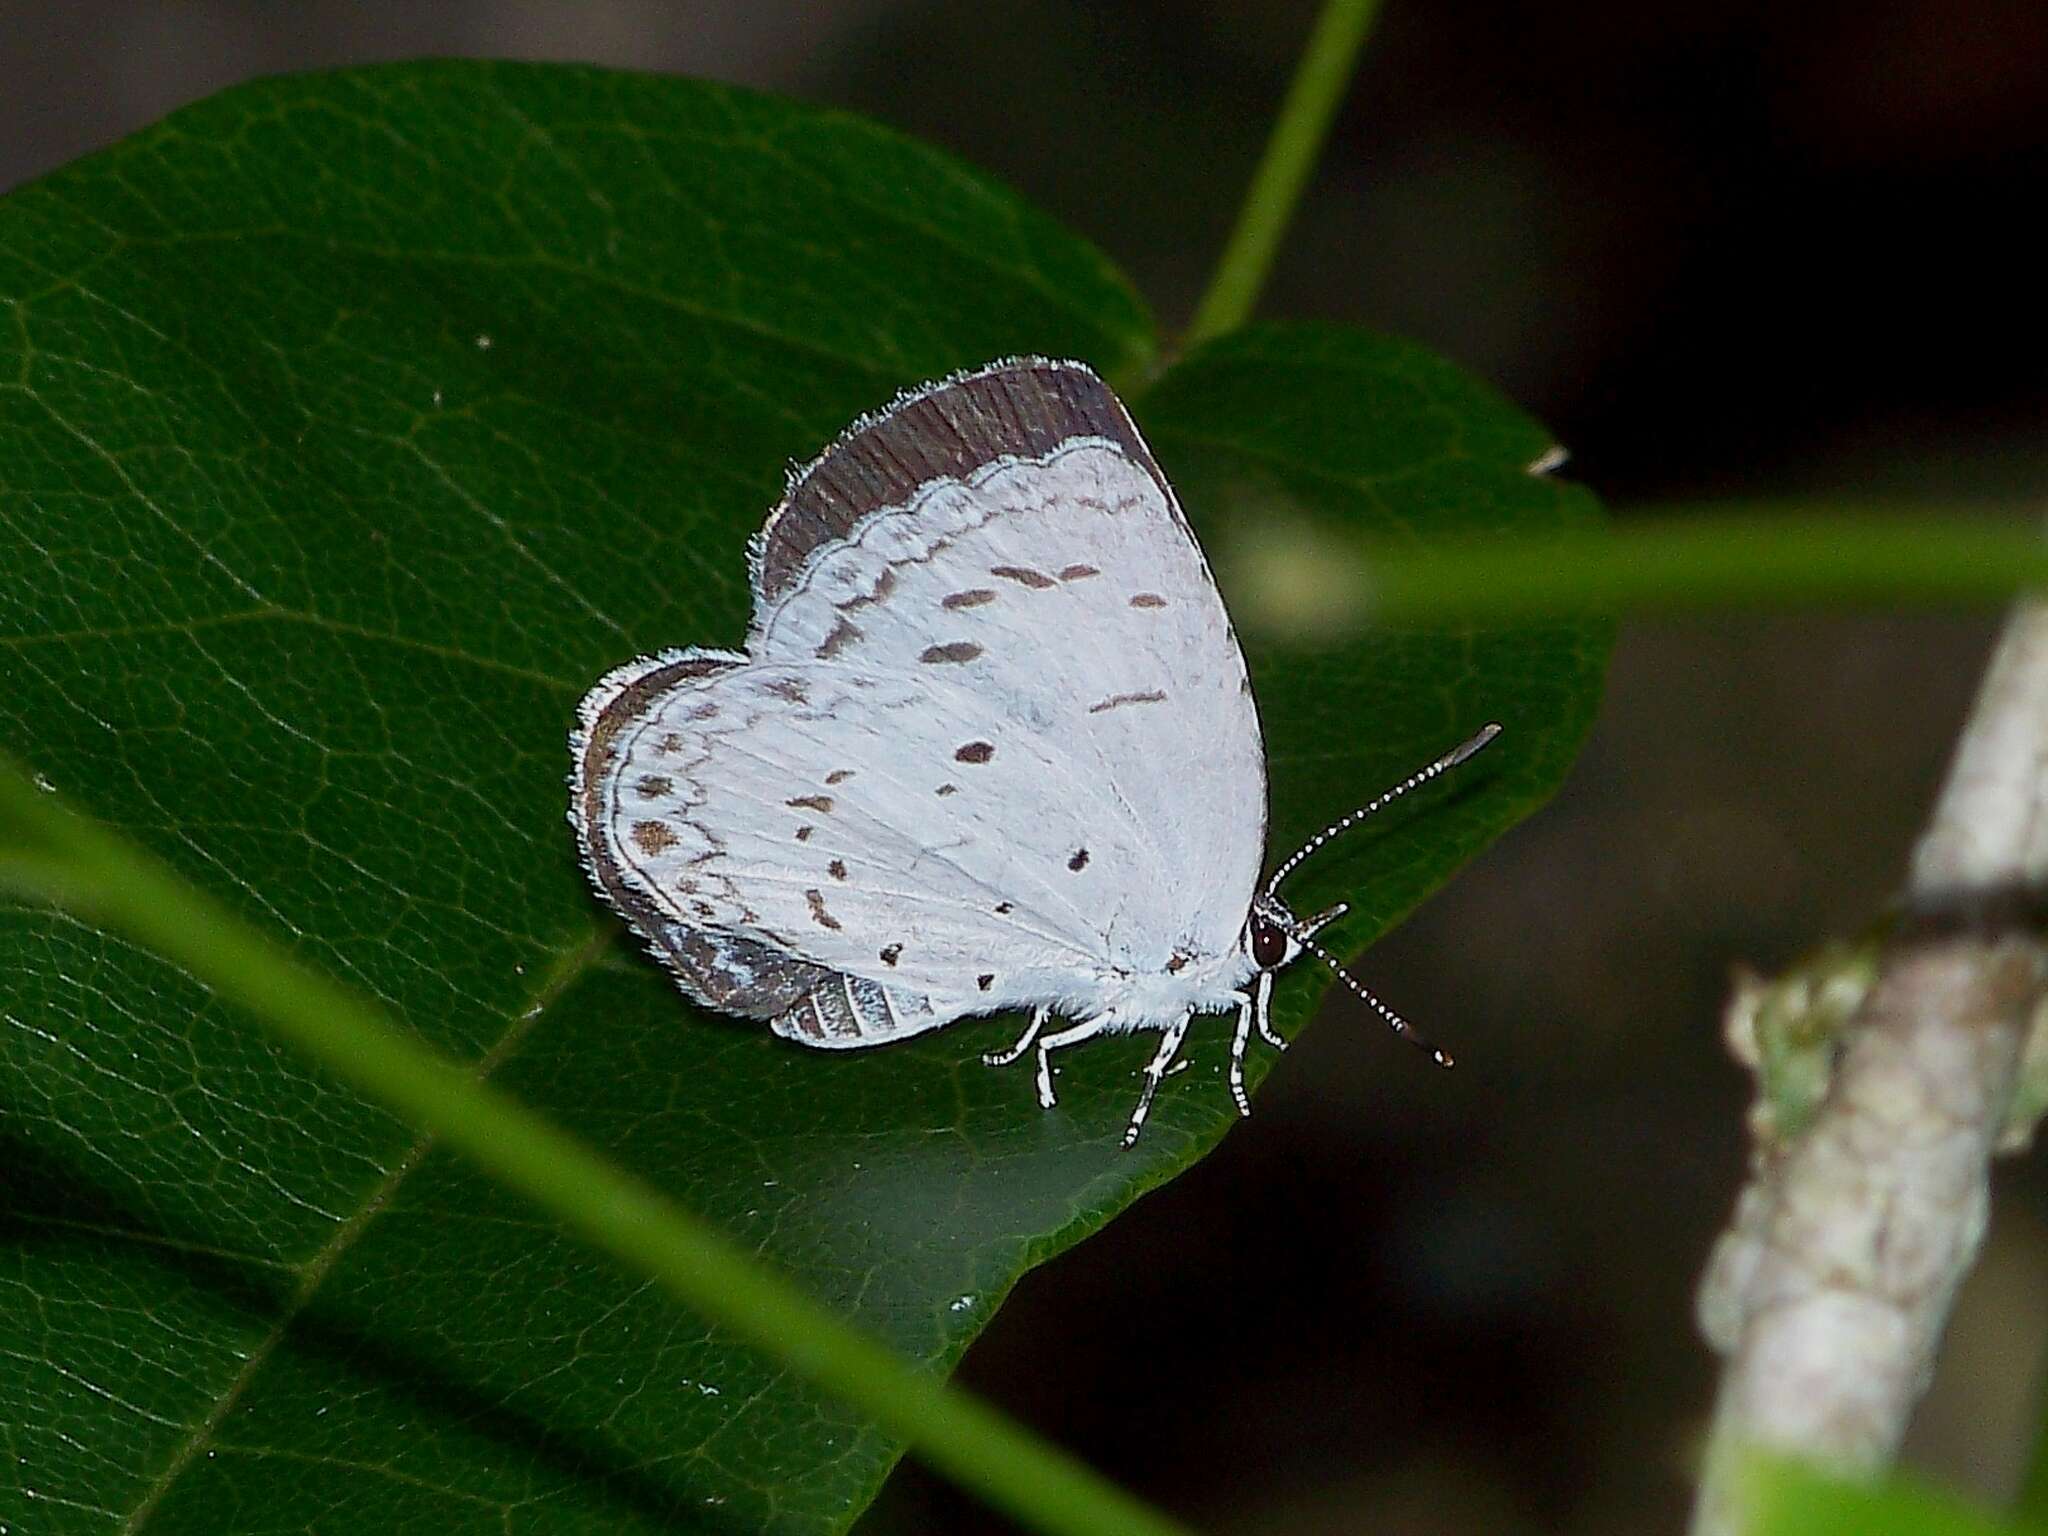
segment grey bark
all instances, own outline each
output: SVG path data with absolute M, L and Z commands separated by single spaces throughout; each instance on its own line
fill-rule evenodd
M 1736 1536 L 1743 1530 L 1739 1481 L 1746 1447 L 1800 1456 L 1852 1475 L 1887 1465 L 1929 1377 L 1954 1296 L 1981 1243 L 1989 1207 L 1989 1161 L 2006 1128 L 2027 1029 L 2044 982 L 2043 948 L 2023 921 L 2048 877 L 2048 608 L 2028 604 L 2008 618 L 1933 814 L 1914 851 L 1898 929 L 1880 950 L 1874 975 L 1841 1030 L 1831 1080 L 1804 1126 L 1780 1141 L 1761 1103 L 1752 1175 L 1701 1283 L 1700 1324 L 1724 1360 L 1693 1536 Z M 1756 1002 L 1752 991 L 1730 1014 L 1737 1045 Z

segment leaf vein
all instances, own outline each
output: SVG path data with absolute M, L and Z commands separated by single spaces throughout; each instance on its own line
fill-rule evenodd
M 283 1343 L 295 1322 L 313 1302 L 320 1286 L 396 1195 L 406 1178 L 422 1164 L 436 1143 L 431 1134 L 418 1136 L 354 1212 L 339 1225 L 302 1271 L 302 1281 L 262 1338 L 249 1351 L 240 1371 L 224 1386 L 208 1414 L 191 1428 L 118 1529 L 124 1536 L 141 1531 L 188 1468 L 207 1450 L 215 1447 L 221 1427 Z M 607 925 L 593 930 L 577 948 L 567 951 L 535 990 L 530 1005 L 513 1016 L 498 1042 L 478 1059 L 471 1075 L 481 1082 L 508 1059 L 545 1013 L 611 944 L 616 930 Z

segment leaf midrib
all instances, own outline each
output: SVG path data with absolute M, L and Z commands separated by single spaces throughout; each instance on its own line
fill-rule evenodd
M 269 1362 L 298 1319 L 312 1303 L 323 1283 L 434 1147 L 437 1139 L 429 1132 L 416 1138 L 382 1179 L 368 1191 L 357 1210 L 340 1223 L 301 1270 L 301 1281 L 262 1339 L 250 1351 L 242 1367 L 219 1393 L 209 1413 L 189 1430 L 118 1530 L 125 1536 L 142 1531 L 188 1467 L 210 1447 L 221 1426 Z M 550 1008 L 612 947 L 619 931 L 614 924 L 593 925 L 578 944 L 562 952 L 530 995 L 526 1006 L 512 1014 L 502 1035 L 473 1065 L 470 1075 L 478 1083 L 487 1079 L 510 1058 Z

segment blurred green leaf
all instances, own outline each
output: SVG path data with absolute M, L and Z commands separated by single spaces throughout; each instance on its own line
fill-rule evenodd
M 1898 1476 L 1873 1485 L 1834 1480 L 1795 1462 L 1769 1460 L 1756 1462 L 1748 1471 L 1750 1497 L 1748 1536 L 2037 1536 L 2042 1527 L 2005 1524 L 1969 1507 L 1961 1501 Z
M 2035 1436 L 2026 1472 L 2013 1503 L 2013 1515 L 2048 1530 L 2048 1383 L 2037 1391 Z M 2007 1135 L 2022 1144 L 2038 1132 L 2039 1102 L 2048 1099 L 2042 1079 L 2048 1078 L 2048 1064 L 2039 1059 L 2040 1052 L 2035 1043 L 2043 1034 L 2039 1018 L 2030 1037 L 2022 1070 L 2022 1086 L 2016 1097 L 2015 1114 L 2008 1118 Z
M 1115 1149 L 1147 1041 L 1110 1041 L 1075 1054 L 1057 1113 L 1041 1114 L 1024 1075 L 979 1066 L 1010 1020 L 870 1054 L 823 1057 L 690 1010 L 589 899 L 562 824 L 569 710 L 600 670 L 660 645 L 738 642 L 747 610 L 741 550 L 795 459 L 904 384 L 1010 352 L 1080 355 L 1119 379 L 1143 372 L 1153 347 L 1143 309 L 1100 256 L 970 170 L 858 120 L 699 84 L 557 67 L 430 64 L 267 82 L 230 92 L 0 203 L 0 677 L 3 742 L 73 799 L 418 1032 L 647 1177 L 913 1359 L 952 1363 L 1024 1269 L 1077 1240 L 1206 1150 L 1234 1121 L 1219 1079 L 1227 1030 L 1205 1030 L 1134 1154 Z M 72 918 L 6 905 L 0 941 L 0 1440 L 23 1494 L 0 1523 L 44 1531 L 306 1528 L 840 1530 L 865 1503 L 899 1449 L 855 1414 L 634 1284 L 458 1161 L 258 1035 L 192 978 Z M 1595 515 L 1583 492 L 1523 473 L 1548 440 L 1491 395 L 1415 350 L 1336 331 L 1269 328 L 1217 342 L 1174 368 L 1138 409 L 1214 549 L 1313 532 L 1570 526 Z M 1250 645 L 1273 764 L 1275 843 L 1301 836 L 1494 717 L 1510 734 L 1471 768 L 1302 872 L 1301 902 L 1352 894 L 1345 945 L 1370 939 L 1556 786 L 1592 715 L 1606 636 L 1597 626 Z M 1298 967 L 1281 994 L 1284 1025 L 1298 1028 L 1323 984 Z

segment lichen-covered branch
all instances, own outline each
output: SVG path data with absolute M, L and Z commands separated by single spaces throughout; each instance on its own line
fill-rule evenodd
M 1791 979 L 1740 985 L 1729 1015 L 1731 1042 L 1760 1081 L 1752 1174 L 1700 1288 L 1700 1323 L 1725 1361 L 1693 1532 L 1698 1536 L 1734 1536 L 1742 1530 L 1738 1481 L 1743 1450 L 1752 1447 L 1805 1457 L 1846 1472 L 1888 1463 L 1928 1377 L 1957 1286 L 1973 1260 L 1986 1227 L 1989 1158 L 2007 1140 L 2027 1034 L 2044 984 L 2044 948 L 2024 920 L 2048 878 L 2048 609 L 2028 605 L 2008 620 L 1936 808 L 1914 854 L 1899 924 L 1875 956 L 1830 953 Z M 1812 1062 L 1816 1053 L 1833 1063 L 1822 1093 L 1778 1102 L 1812 1077 L 1785 1066 Z

